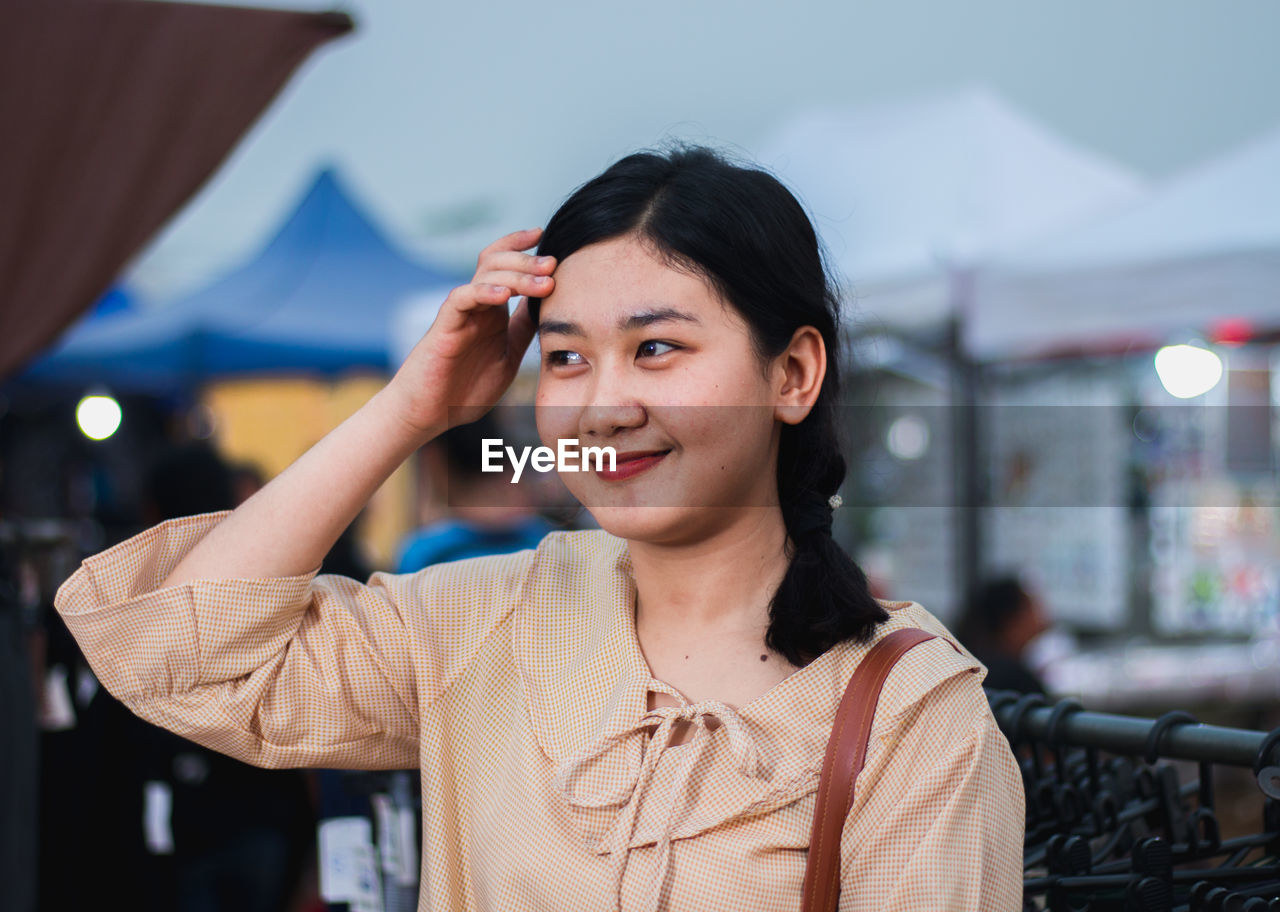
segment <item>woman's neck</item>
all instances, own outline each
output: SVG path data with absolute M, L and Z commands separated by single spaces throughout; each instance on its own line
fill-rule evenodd
M 629 541 L 633 572 L 637 588 L 637 627 L 689 634 L 763 634 L 768 627 L 768 605 L 788 567 L 785 526 L 779 508 L 750 507 L 741 509 L 723 528 L 693 544 L 667 545 Z

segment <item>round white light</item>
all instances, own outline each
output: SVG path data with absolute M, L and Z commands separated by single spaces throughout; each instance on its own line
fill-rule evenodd
M 1192 345 L 1180 344 L 1161 348 L 1154 357 L 1154 365 L 1161 384 L 1173 396 L 1183 399 L 1193 398 L 1212 390 L 1221 379 L 1223 372 L 1222 362 L 1218 355 L 1209 350 Z
M 907 461 L 919 459 L 927 451 L 929 444 L 929 429 L 927 424 L 920 416 L 910 414 L 899 417 L 891 424 L 886 437 L 886 444 L 890 453 L 896 458 Z
M 77 406 L 76 413 L 77 424 L 82 433 L 91 439 L 98 440 L 106 439 L 116 432 L 122 422 L 122 410 L 116 400 L 109 396 L 99 395 L 90 395 L 81 399 Z

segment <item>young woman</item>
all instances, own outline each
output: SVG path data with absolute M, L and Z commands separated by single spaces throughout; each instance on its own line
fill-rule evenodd
M 141 716 L 207 746 L 264 767 L 422 768 L 423 808 L 422 910 L 798 910 L 818 780 L 835 710 L 846 683 L 873 642 L 899 627 L 921 627 L 940 635 L 908 652 L 887 680 L 841 846 L 841 909 L 940 911 L 1020 909 L 1024 804 L 1020 772 L 981 691 L 983 669 L 921 605 L 872 599 L 863 574 L 831 538 L 831 500 L 846 471 L 836 440 L 838 313 L 811 224 L 794 197 L 772 177 L 698 148 L 628 156 L 576 191 L 545 227 L 506 236 L 481 253 L 474 281 L 451 292 L 434 324 L 381 393 L 237 510 L 169 521 L 90 559 L 61 587 L 56 604 L 106 687 Z M 534 551 L 441 564 L 413 574 L 375 574 L 365 583 L 316 571 L 329 546 L 387 476 L 428 438 L 488 411 L 507 387 L 536 332 L 543 355 L 536 404 L 541 437 L 615 448 L 617 470 L 562 474 L 603 530 L 550 534 Z

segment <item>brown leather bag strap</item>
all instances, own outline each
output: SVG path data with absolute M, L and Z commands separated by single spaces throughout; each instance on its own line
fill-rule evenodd
M 802 912 L 836 912 L 840 886 L 840 845 L 843 827 L 853 803 L 855 781 L 864 763 L 871 730 L 880 693 L 893 666 L 902 655 L 915 646 L 937 636 L 917 628 L 904 628 L 886 635 L 869 650 L 854 672 L 838 707 L 828 745 L 818 791 L 804 883 Z

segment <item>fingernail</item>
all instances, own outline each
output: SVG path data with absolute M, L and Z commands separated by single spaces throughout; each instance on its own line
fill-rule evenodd
M 544 266 L 551 265 L 554 261 L 554 257 L 548 256 L 540 256 L 536 258 L 536 264 L 539 266 Z
M 544 276 L 536 276 L 533 278 L 533 282 L 538 285 L 544 285 L 550 282 L 550 277 Z

